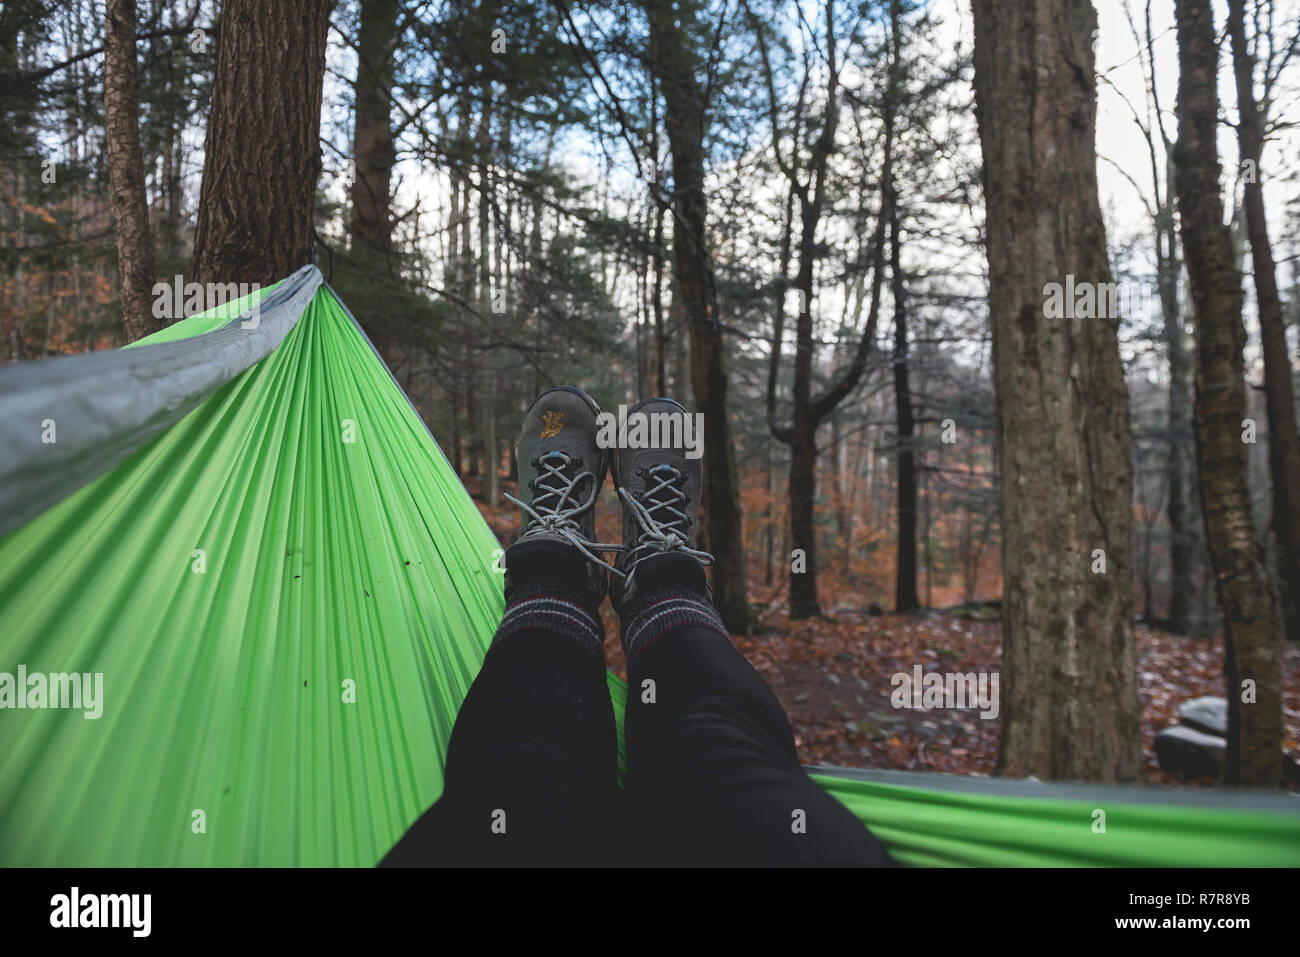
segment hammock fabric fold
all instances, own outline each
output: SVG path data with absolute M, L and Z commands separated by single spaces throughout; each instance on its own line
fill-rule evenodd
M 416 412 L 353 318 L 312 266 L 267 291 L 179 323 L 127 349 L 0 368 L 0 711 L 0 866 L 374 865 L 440 792 L 446 745 L 459 707 L 478 669 L 504 606 L 496 540 Z M 1295 865 L 1300 863 L 1300 804 L 1281 795 L 1198 794 L 815 769 L 815 778 L 872 829 L 900 861 L 925 865 Z M 16 707 L 19 666 L 29 675 L 102 675 L 101 715 L 88 718 L 86 707 Z M 611 674 L 617 714 L 627 689 Z

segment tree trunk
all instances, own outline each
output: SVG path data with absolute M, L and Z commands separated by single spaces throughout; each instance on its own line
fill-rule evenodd
M 801 573 L 792 575 L 789 614 L 792 619 L 821 616 L 817 584 L 818 568 L 816 558 L 817 547 L 815 518 L 817 457 L 816 436 L 821 420 L 813 414 L 812 403 L 814 332 L 811 309 L 814 298 L 813 277 L 814 260 L 817 254 L 816 232 L 821 218 L 822 206 L 820 194 L 809 199 L 806 192 L 800 199 L 801 215 L 798 267 L 793 285 L 798 294 L 799 310 L 796 322 L 796 350 L 794 364 L 792 432 L 789 497 L 794 547 L 804 550 L 807 568 Z
M 845 483 L 844 508 L 845 520 L 843 530 L 843 574 L 846 581 L 856 583 L 856 578 L 853 573 L 852 559 L 857 540 L 856 531 L 859 517 L 857 512 L 862 458 L 862 447 L 860 441 L 851 438 L 846 440 L 845 455 Z
M 195 239 L 193 274 L 197 282 L 270 284 L 312 261 L 312 217 L 316 184 L 321 168 L 319 130 L 330 0 L 226 0 L 222 13 Z
M 111 187 L 111 203 L 115 228 L 123 319 L 127 340 L 133 342 L 161 328 L 163 324 L 153 315 L 154 262 L 138 124 L 135 0 L 109 0 L 106 6 L 104 88 L 105 112 L 105 147 Z
M 394 51 L 396 43 L 397 0 L 361 0 L 358 39 L 358 65 L 355 83 L 354 155 L 355 175 L 351 193 L 352 203 L 351 232 L 354 247 L 363 246 L 380 251 L 388 251 L 392 243 L 392 225 L 390 203 L 391 178 L 395 155 L 391 125 L 391 103 L 394 80 Z
M 922 537 L 924 545 L 923 550 L 926 586 L 925 595 L 925 608 L 933 608 L 933 577 L 934 571 L 933 556 L 931 544 L 932 540 L 931 507 L 932 488 L 928 471 L 922 473 L 924 481 Z
M 1175 631 L 1196 637 L 1204 634 L 1208 624 L 1203 601 L 1197 586 L 1198 571 L 1203 557 L 1201 521 L 1195 495 L 1194 456 L 1194 431 L 1192 419 L 1192 367 L 1177 298 L 1178 261 L 1174 259 L 1161 268 L 1158 280 L 1164 323 L 1169 371 L 1167 427 L 1169 447 L 1166 462 L 1166 475 L 1168 487 L 1167 515 L 1170 527 L 1171 589 L 1169 616 Z M 1172 241 L 1172 219 L 1167 238 Z
M 1176 0 L 1176 18 L 1180 71 L 1177 108 L 1179 136 L 1174 156 L 1182 240 L 1197 324 L 1197 362 L 1195 416 L 1200 485 L 1211 561 L 1217 580 L 1224 621 L 1226 694 L 1229 704 L 1226 770 L 1228 783 L 1276 787 L 1281 776 L 1281 727 L 1280 614 L 1254 530 L 1246 474 L 1248 451 L 1241 432 L 1246 414 L 1243 355 L 1242 291 L 1227 227 L 1223 225 L 1216 135 L 1218 103 L 1215 31 L 1209 0 Z
M 483 452 L 484 456 L 483 499 L 488 505 L 494 508 L 500 505 L 499 462 L 499 451 L 496 433 L 496 423 L 494 411 L 494 403 L 486 397 L 482 405 Z M 497 387 L 494 371 L 489 370 L 485 396 L 493 396 Z
M 689 3 L 679 5 L 669 0 L 647 0 L 646 9 L 657 55 L 650 66 L 664 97 L 666 128 L 673 165 L 673 257 L 679 293 L 689 332 L 691 378 L 697 410 L 703 414 L 705 463 L 702 508 L 705 517 L 708 547 L 715 559 L 712 582 L 714 602 L 730 631 L 747 634 L 750 624 L 739 494 L 730 424 L 727 412 L 727 381 L 723 360 L 724 342 L 706 236 L 707 209 L 704 186 L 705 95 L 697 78 L 700 67 L 689 40 L 688 22 L 695 14 Z
M 163 194 L 164 199 L 161 225 L 160 252 L 165 261 L 174 262 L 182 256 L 182 205 L 184 201 L 182 182 L 182 125 L 186 119 L 183 115 L 177 118 L 177 125 L 169 131 L 162 162 L 164 175 Z
M 896 203 L 892 205 L 891 225 L 891 274 L 894 304 L 895 343 L 893 362 L 897 439 L 897 519 L 898 533 L 895 606 L 898 613 L 914 612 L 919 606 L 917 587 L 917 512 L 918 500 L 914 445 L 914 415 L 909 385 L 908 346 L 905 288 L 901 268 L 899 218 Z M 927 591 L 929 587 L 929 576 L 927 571 Z
M 844 419 L 839 410 L 834 410 L 829 417 L 831 432 L 831 456 L 832 460 L 831 487 L 833 497 L 835 541 L 838 547 L 837 557 L 840 567 L 846 567 L 847 546 L 850 540 L 850 526 L 852 518 L 848 511 L 847 447 L 849 443 L 844 431 Z
M 654 218 L 653 243 L 653 287 L 651 296 L 654 346 L 653 359 L 653 376 L 655 395 L 662 397 L 667 395 L 666 361 L 665 354 L 666 349 L 663 298 L 662 294 L 665 262 L 664 237 L 664 220 L 669 205 L 664 199 L 664 188 L 661 179 L 659 125 L 659 102 L 658 91 L 652 74 L 650 100 L 650 145 L 652 156 L 651 214 Z M 654 37 L 651 38 L 651 60 L 655 59 Z
M 463 440 L 461 428 L 460 404 L 458 397 L 453 393 L 449 404 L 452 423 L 452 452 L 451 457 L 453 470 L 457 478 L 463 481 L 465 474 L 463 458 Z
M 664 311 L 662 294 L 664 266 L 664 220 L 665 210 L 657 206 L 654 212 L 655 221 L 653 242 L 654 246 L 653 288 L 652 293 L 654 355 L 654 379 L 656 396 L 666 396 L 667 384 L 666 377 Z
M 768 441 L 765 473 L 767 481 L 767 506 L 765 520 L 764 563 L 764 584 L 770 587 L 774 580 L 774 560 L 777 529 L 777 476 L 774 460 L 774 443 Z
M 1244 179 L 1244 202 L 1256 293 L 1264 367 L 1265 393 L 1269 424 L 1269 456 L 1273 509 L 1272 526 L 1277 540 L 1280 577 L 1284 587 L 1281 604 L 1289 640 L 1300 641 L 1300 434 L 1297 429 L 1291 366 L 1286 337 L 1286 327 L 1276 281 L 1275 266 L 1267 228 L 1262 187 L 1263 117 L 1257 104 L 1253 87 L 1253 58 L 1246 45 L 1243 0 L 1229 0 L 1228 32 L 1231 37 L 1239 117 L 1237 126 L 1240 160 L 1249 167 Z
M 1088 0 L 975 0 L 975 91 L 982 150 L 1002 498 L 1004 596 L 1003 735 L 997 770 L 1006 775 L 1120 781 L 1136 777 L 1141 746 L 1133 627 L 1132 480 L 1127 394 L 1117 343 L 1118 318 L 1109 307 L 1092 319 L 1047 308 L 1049 284 L 1090 283 L 1104 302 L 1111 279 L 1096 183 L 1094 54 L 1090 43 L 1097 16 Z
M 493 316 L 493 286 L 494 276 L 492 267 L 491 214 L 494 192 L 491 152 L 492 147 L 491 128 L 494 103 L 489 90 L 485 88 L 483 105 L 477 135 L 480 170 L 480 186 L 478 198 L 478 235 L 479 257 L 478 280 L 478 307 L 484 318 Z M 484 388 L 482 392 L 483 479 L 482 492 L 484 501 L 491 507 L 499 506 L 499 453 L 496 436 L 496 398 L 497 393 L 496 354 L 489 349 L 484 356 Z M 504 283 L 501 263 L 498 259 L 495 278 L 498 284 Z M 490 324 L 484 331 L 492 335 Z
M 791 568 L 789 617 L 796 619 L 820 616 L 821 612 L 817 591 L 816 566 L 817 541 L 813 506 L 816 495 L 816 471 L 815 427 L 800 416 L 796 406 L 790 446 L 791 457 L 787 492 L 792 544 L 803 553 L 799 568 Z
M 1150 480 L 1140 477 L 1136 483 L 1136 505 L 1142 517 L 1135 535 L 1140 539 L 1140 571 L 1143 599 L 1143 621 L 1151 623 L 1154 615 L 1152 545 L 1154 518 L 1147 500 L 1147 487 Z
M 974 507 L 972 494 L 968 492 L 964 497 L 963 518 L 960 542 L 960 549 L 963 577 L 963 604 L 969 604 L 974 601 L 977 582 L 977 564 L 974 557 Z M 973 473 L 973 442 L 965 442 L 967 470 Z
M 1206 560 L 1202 521 L 1197 503 L 1194 467 L 1195 438 L 1192 417 L 1193 369 L 1177 290 L 1181 268 L 1172 195 L 1173 163 L 1166 156 L 1166 189 L 1163 195 L 1157 192 L 1154 226 L 1157 285 L 1164 328 L 1169 379 L 1167 394 L 1167 455 L 1165 465 L 1168 494 L 1166 512 L 1170 530 L 1170 598 L 1168 614 L 1175 632 L 1200 637 L 1207 635 L 1211 624 L 1205 597 L 1197 582 Z M 1153 178 L 1156 168 L 1153 158 Z

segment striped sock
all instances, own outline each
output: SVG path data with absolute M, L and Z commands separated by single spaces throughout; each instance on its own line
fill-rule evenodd
M 604 625 L 597 611 L 588 607 L 581 589 L 549 581 L 544 584 L 524 585 L 512 590 L 503 617 L 492 642 L 493 646 L 512 635 L 524 631 L 544 631 L 571 637 L 603 662 Z
M 730 642 L 730 636 L 717 611 L 704 595 L 688 587 L 673 584 L 651 590 L 640 596 L 622 610 L 622 644 L 629 663 L 658 638 L 679 625 L 692 624 L 712 629 Z

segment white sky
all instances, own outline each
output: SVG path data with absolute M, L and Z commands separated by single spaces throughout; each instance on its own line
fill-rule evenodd
M 1098 0 L 1096 4 L 1100 30 L 1097 47 L 1097 70 L 1106 80 L 1099 82 L 1097 152 L 1122 167 L 1146 189 L 1150 187 L 1150 164 L 1144 140 L 1120 94 L 1141 111 L 1146 103 L 1141 65 L 1121 0 Z M 1155 36 L 1156 82 L 1170 137 L 1176 139 L 1175 103 L 1178 72 L 1173 0 L 1158 0 L 1152 3 L 1152 25 Z M 1294 183 L 1289 188 L 1283 177 L 1296 166 L 1297 140 L 1293 130 L 1266 144 L 1261 173 L 1274 239 L 1282 235 L 1281 207 L 1289 192 L 1294 194 Z M 1099 183 L 1109 222 L 1122 229 L 1138 228 L 1144 215 L 1133 188 L 1111 164 L 1099 158 Z M 1219 95 L 1223 119 L 1235 122 L 1235 88 L 1229 43 L 1225 39 L 1220 58 Z M 1238 153 L 1234 131 L 1226 123 L 1220 128 L 1219 153 L 1225 172 L 1225 190 L 1234 184 Z M 1294 22 L 1298 7 L 1294 0 L 1282 0 L 1278 5 L 1278 22 Z M 1215 26 L 1223 32 L 1226 20 L 1226 4 L 1215 2 Z M 1283 96 L 1276 106 L 1289 118 L 1295 119 L 1296 104 Z M 1143 13 L 1143 0 L 1132 0 L 1131 9 L 1140 26 Z M 1283 82 L 1295 90 L 1295 74 L 1300 64 L 1293 64 Z M 1232 197 L 1225 194 L 1226 215 L 1231 215 Z M 1276 42 L 1285 43 L 1289 38 L 1281 35 Z

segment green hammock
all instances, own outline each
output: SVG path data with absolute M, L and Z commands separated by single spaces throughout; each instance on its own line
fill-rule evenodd
M 0 367 L 0 705 L 0 865 L 374 865 L 440 792 L 446 747 L 457 710 L 480 665 L 503 606 L 497 542 L 417 414 L 353 318 L 310 266 L 275 287 L 227 307 L 186 319 L 128 349 Z M 1030 782 L 817 769 L 816 780 L 865 822 L 903 863 L 935 865 L 1294 865 L 1300 862 L 1300 814 L 1287 796 L 1057 787 Z M 43 704 L 16 682 L 20 666 L 27 675 L 103 674 L 95 718 L 53 684 Z M 610 686 L 620 719 L 625 686 L 611 675 Z M 245 314 L 257 299 L 257 325 Z

